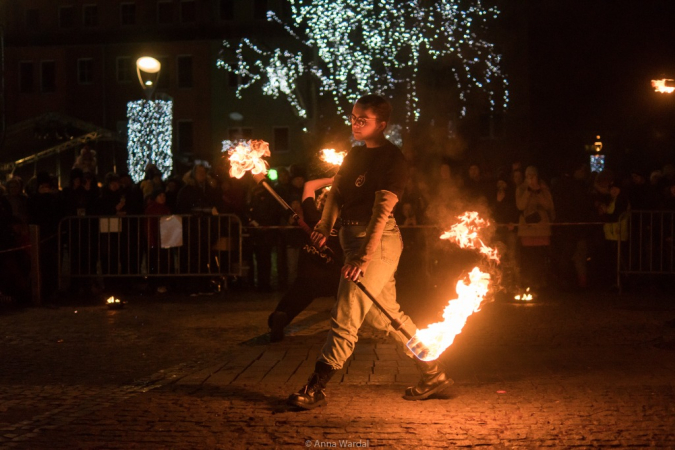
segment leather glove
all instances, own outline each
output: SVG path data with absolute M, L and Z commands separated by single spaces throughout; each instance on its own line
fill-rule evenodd
M 332 188 L 329 192 L 323 209 L 321 218 L 314 228 L 314 231 L 321 233 L 327 238 L 330 236 L 330 232 L 338 217 L 341 205 L 341 201 L 337 186 L 338 186 L 340 175 L 336 175 Z
M 393 193 L 385 190 L 376 191 L 372 215 L 366 231 L 366 235 L 363 243 L 359 251 L 346 262 L 349 264 L 358 267 L 364 274 L 368 266 L 374 255 L 375 251 L 380 244 L 386 224 L 395 206 L 398 201 L 398 197 Z

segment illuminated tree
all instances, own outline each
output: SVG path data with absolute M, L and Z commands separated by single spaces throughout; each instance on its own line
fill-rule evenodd
M 500 57 L 492 44 L 483 39 L 489 21 L 497 18 L 499 10 L 483 7 L 480 0 L 290 0 L 292 18 L 287 24 L 272 12 L 268 12 L 268 20 L 279 23 L 303 47 L 298 51 L 276 48 L 263 48 L 246 37 L 235 46 L 232 60 L 218 59 L 218 66 L 240 76 L 244 81 L 237 90 L 237 96 L 241 98 L 243 90 L 260 83 L 263 93 L 276 98 L 281 95 L 289 102 L 300 117 L 307 118 L 306 107 L 298 88 L 300 78 L 310 73 L 317 80 L 320 94 L 331 98 L 339 110 L 347 107 L 363 94 L 373 92 L 389 95 L 405 91 L 408 120 L 417 121 L 420 116 L 418 93 L 420 58 L 427 55 L 435 60 L 458 61 L 450 65 L 461 105 L 460 115 L 465 116 L 468 94 L 473 90 L 482 90 L 487 96 L 491 110 L 508 107 L 508 82 L 501 69 Z
M 165 177 L 172 173 L 173 163 L 171 146 L 172 140 L 172 130 L 173 102 L 161 100 L 141 100 L 127 103 L 128 133 L 128 168 L 131 176 L 135 182 L 139 182 L 143 179 L 145 168 L 149 162 L 155 164 Z

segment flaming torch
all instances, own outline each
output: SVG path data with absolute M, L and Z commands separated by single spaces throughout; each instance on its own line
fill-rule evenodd
M 453 343 L 456 336 L 460 333 L 469 317 L 475 312 L 479 312 L 482 303 L 489 291 L 491 279 L 490 275 L 481 271 L 478 267 L 474 267 L 467 277 L 457 282 L 456 288 L 457 298 L 450 300 L 443 314 L 443 322 L 432 324 L 425 329 L 419 330 L 407 344 L 408 348 L 420 359 L 424 361 L 431 361 L 436 359 Z M 462 248 L 468 248 L 477 250 L 489 261 L 499 263 L 499 257 L 496 250 L 485 245 L 478 235 L 480 231 L 489 226 L 489 221 L 480 218 L 477 212 L 468 212 L 458 217 L 459 221 L 441 236 L 441 239 L 450 240 Z
M 275 190 L 264 176 L 267 172 L 269 165 L 262 157 L 271 155 L 268 142 L 260 140 L 252 140 L 250 141 L 239 141 L 234 143 L 230 141 L 223 141 L 223 152 L 227 152 L 229 156 L 230 166 L 230 175 L 237 178 L 242 178 L 247 171 L 251 171 L 255 178 L 285 210 L 291 214 L 294 221 L 303 231 L 309 235 L 313 232 L 307 224 Z M 330 248 L 324 246 L 320 251 L 325 256 L 324 259 L 328 264 L 333 262 L 333 253 Z M 263 175 L 258 177 L 255 175 Z
M 233 177 L 241 179 L 247 171 L 251 171 L 252 175 L 266 174 L 269 164 L 262 158 L 270 156 L 269 144 L 261 140 L 251 140 L 247 141 L 223 141 L 223 152 L 227 152 L 229 156 L 230 168 L 229 174 Z
M 340 166 L 343 162 L 347 152 L 340 152 L 333 149 L 322 149 L 320 159 L 325 162 L 331 165 Z
M 655 91 L 659 93 L 663 93 L 672 94 L 675 90 L 675 80 L 671 79 L 662 79 L 658 80 L 652 80 L 651 84 Z

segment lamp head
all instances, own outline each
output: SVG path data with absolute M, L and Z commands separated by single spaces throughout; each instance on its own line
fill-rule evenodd
M 138 79 L 148 98 L 149 99 L 152 95 L 157 85 L 157 82 L 159 78 L 161 68 L 161 64 L 157 59 L 145 56 L 138 59 L 136 63 Z

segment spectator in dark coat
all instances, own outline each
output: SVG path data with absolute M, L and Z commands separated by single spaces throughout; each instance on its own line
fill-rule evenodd
M 184 177 L 185 186 L 179 192 L 177 198 L 176 209 L 178 214 L 205 213 L 210 213 L 212 208 L 217 205 L 218 201 L 217 190 L 211 184 L 208 178 L 207 168 L 201 164 L 196 164 L 186 177 Z
M 43 172 L 37 174 L 37 193 L 28 198 L 29 223 L 39 226 L 40 251 L 41 261 L 40 267 L 42 275 L 42 297 L 48 300 L 54 296 L 57 290 L 58 279 L 57 275 L 58 259 L 58 243 L 57 232 L 62 210 L 59 195 L 54 181 L 48 173 Z

